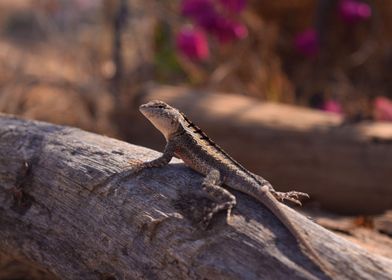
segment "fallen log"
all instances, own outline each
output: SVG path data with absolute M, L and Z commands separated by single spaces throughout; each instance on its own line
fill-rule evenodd
M 347 214 L 376 214 L 392 208 L 392 171 L 392 124 L 366 122 L 354 124 L 344 124 L 342 117 L 323 112 L 299 107 L 260 101 L 240 95 L 212 93 L 171 86 L 157 86 L 148 88 L 139 98 L 140 103 L 155 99 L 160 99 L 178 108 L 185 113 L 217 143 L 236 159 L 250 170 L 272 182 L 276 189 L 286 191 L 294 189 L 308 193 L 316 201 L 329 210 Z M 131 142 L 156 149 L 162 149 L 164 140 L 155 129 L 141 116 L 136 115 L 127 133 Z
M 0 114 L 0 255 L 7 255 L 27 262 L 61 279 L 285 279 L 325 279 L 326 277 L 301 250 L 296 241 L 285 228 L 263 205 L 248 197 L 236 192 L 238 205 L 235 209 L 230 224 L 226 224 L 223 213 L 215 218 L 210 229 L 202 230 L 196 225 L 202 215 L 195 210 L 211 203 L 208 199 L 201 197 L 199 191 L 202 177 L 184 166 L 180 160 L 174 159 L 170 165 L 164 168 L 148 170 L 125 179 L 120 175 L 134 166 L 135 162 L 149 160 L 158 156 L 157 152 L 77 129 L 33 121 L 27 121 Z M 372 254 L 324 229 L 300 214 L 285 206 L 285 211 L 299 228 L 307 233 L 310 242 L 323 258 L 333 264 L 340 279 L 387 279 L 392 277 L 392 260 Z

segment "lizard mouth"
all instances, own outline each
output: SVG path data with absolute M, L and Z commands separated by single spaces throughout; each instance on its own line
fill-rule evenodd
M 147 106 L 147 104 L 143 104 L 139 106 L 139 110 L 141 111 L 145 109 Z
M 144 105 L 139 106 L 139 111 L 144 115 L 146 115 L 148 111 L 148 106 L 146 104 L 142 104 Z

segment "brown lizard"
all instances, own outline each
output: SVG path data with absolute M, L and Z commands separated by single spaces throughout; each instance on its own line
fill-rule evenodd
M 334 275 L 331 268 L 322 260 L 303 235 L 297 229 L 285 213 L 281 206 L 279 201 L 288 200 L 298 204 L 301 197 L 309 197 L 306 193 L 294 191 L 285 193 L 275 191 L 270 183 L 261 177 L 252 173 L 232 158 L 208 137 L 182 113 L 162 101 L 153 101 L 140 106 L 140 111 L 164 136 L 167 142 L 163 154 L 157 159 L 139 164 L 135 172 L 138 172 L 146 168 L 166 166 L 174 156 L 181 158 L 187 166 L 206 176 L 202 184 L 202 188 L 212 200 L 216 202 L 216 206 L 209 211 L 202 222 L 207 227 L 214 214 L 225 209 L 229 220 L 231 211 L 236 204 L 236 197 L 220 185 L 222 184 L 251 196 L 265 205 L 290 231 L 309 254 L 312 260 L 329 276 Z

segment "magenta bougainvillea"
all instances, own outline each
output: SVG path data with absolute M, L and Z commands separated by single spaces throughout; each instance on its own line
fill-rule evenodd
M 377 97 L 374 101 L 374 116 L 376 120 L 381 121 L 392 121 L 392 100 L 389 99 L 385 97 Z
M 245 7 L 247 2 L 245 1 L 247 0 L 219 0 L 219 1 L 223 7 L 230 11 L 234 13 L 240 13 Z
M 246 5 L 246 0 L 183 0 L 180 7 L 181 15 L 188 19 L 193 27 L 186 27 L 186 32 L 182 27 L 177 36 L 177 46 L 180 52 L 187 57 L 193 59 L 205 59 L 208 55 L 208 49 L 207 34 L 218 40 L 219 43 L 224 44 L 229 43 L 235 40 L 241 39 L 246 37 L 248 33 L 247 28 L 240 20 L 238 16 L 242 12 Z M 195 50 L 202 49 L 202 55 L 194 55 L 197 51 L 190 51 L 191 49 Z M 198 46 L 192 46 L 192 44 L 198 44 Z M 188 35 L 184 36 L 184 31 Z M 193 36 L 190 35 L 193 31 Z M 182 43 L 178 44 L 180 40 Z M 204 50 L 205 46 L 207 51 Z
M 294 46 L 297 52 L 298 52 L 307 57 L 313 57 L 317 55 L 319 51 L 319 40 L 317 31 L 313 28 L 310 28 L 298 34 L 297 35 L 294 40 Z
M 351 26 L 355 24 L 368 19 L 372 16 L 372 12 L 371 7 L 367 3 L 356 0 L 340 0 L 337 4 L 337 10 L 339 15 L 343 22 Z M 318 32 L 314 27 L 310 27 L 304 31 L 297 34 L 294 39 L 294 49 L 299 53 L 309 58 L 314 57 L 319 53 L 320 49 L 320 40 Z
M 340 103 L 334 100 L 328 100 L 323 104 L 322 109 L 323 110 L 330 113 L 338 114 L 342 114 L 343 112 L 343 111 L 342 107 Z
M 209 52 L 207 40 L 204 32 L 201 30 L 193 26 L 186 26 L 182 27 L 177 36 L 176 45 L 179 50 L 181 50 L 182 54 L 193 60 L 206 60 L 209 56 Z
M 372 14 L 372 11 L 369 5 L 366 3 L 355 0 L 340 0 L 338 8 L 339 14 L 342 20 L 347 23 L 352 24 L 358 23 L 358 22 L 366 20 L 370 18 Z

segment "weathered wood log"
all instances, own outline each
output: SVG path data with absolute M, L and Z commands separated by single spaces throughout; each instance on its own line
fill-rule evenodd
M 226 224 L 223 213 L 215 218 L 210 229 L 204 231 L 196 226 L 202 214 L 195 210 L 212 202 L 202 197 L 199 191 L 202 177 L 184 166 L 180 161 L 175 159 L 168 167 L 144 171 L 121 181 L 121 172 L 132 168 L 134 162 L 148 160 L 158 156 L 157 152 L 73 128 L 58 126 L 40 122 L 26 121 L 1 114 L 0 119 L 0 250 L 1 254 L 23 259 L 63 279 L 279 279 L 325 279 L 324 275 L 300 249 L 296 241 L 279 221 L 260 203 L 244 195 L 237 193 L 238 203 L 230 223 Z M 324 229 L 301 215 L 285 206 L 285 210 L 298 227 L 306 232 L 312 245 L 325 259 L 333 264 L 340 279 L 392 279 L 392 260 L 370 253 Z
M 341 117 L 319 111 L 287 105 L 262 102 L 248 97 L 230 94 L 216 94 L 184 88 L 165 86 L 149 87 L 140 98 L 140 103 L 155 99 L 160 99 L 182 110 L 214 140 L 236 159 L 252 171 L 271 181 L 276 188 L 282 191 L 287 191 L 294 188 L 308 193 L 324 207 L 338 212 L 350 214 L 369 214 L 382 212 L 392 208 L 392 171 L 392 124 L 376 123 L 344 124 Z M 156 149 L 163 146 L 163 138 L 158 136 L 158 132 L 140 117 L 136 116 L 133 126 L 129 126 L 129 138 L 131 142 Z

